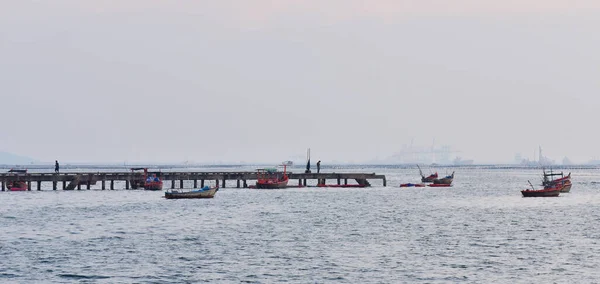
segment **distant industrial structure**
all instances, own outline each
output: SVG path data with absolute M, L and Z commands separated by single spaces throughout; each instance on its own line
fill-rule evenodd
M 459 151 L 454 151 L 450 145 L 442 145 L 438 147 L 435 146 L 435 139 L 431 146 L 414 145 L 412 140 L 410 145 L 403 145 L 400 151 L 394 154 L 387 159 L 386 162 L 403 164 L 449 164 L 466 165 L 473 164 L 473 160 L 464 160 L 456 155 Z
M 543 155 L 542 148 L 541 146 L 538 146 L 537 161 L 536 158 L 536 151 L 533 152 L 533 160 L 529 160 L 528 158 L 523 158 L 521 154 L 517 153 L 515 156 L 515 163 L 518 164 L 528 166 L 549 166 L 554 164 L 554 161 Z

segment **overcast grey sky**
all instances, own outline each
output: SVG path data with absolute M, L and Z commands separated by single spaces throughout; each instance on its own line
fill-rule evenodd
M 541 144 L 546 155 L 559 161 L 565 156 L 578 163 L 600 156 L 597 111 L 600 105 L 600 1 L 499 0 L 479 1 L 359 1 L 347 0 L 315 1 L 157 1 L 153 0 L 119 1 L 50 1 L 0 0 L 0 90 L 3 124 L 0 134 L 0 150 L 30 156 L 43 161 L 100 162 L 146 161 L 163 162 L 239 162 L 276 162 L 304 155 L 306 147 L 312 148 L 313 159 L 360 162 L 390 156 L 413 139 L 419 145 L 447 144 L 461 151 L 461 156 L 481 162 L 511 162 L 517 151 L 528 157 Z

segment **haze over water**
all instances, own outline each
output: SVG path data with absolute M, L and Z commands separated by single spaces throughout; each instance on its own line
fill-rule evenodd
M 557 198 L 522 198 L 519 191 L 527 186 L 527 180 L 539 185 L 541 171 L 534 169 L 508 169 L 457 168 L 453 188 L 398 188 L 399 183 L 418 182 L 417 169 L 363 168 L 334 171 L 341 172 L 355 171 L 387 174 L 388 188 L 374 182 L 373 188 L 310 188 L 271 190 L 224 188 L 212 200 L 164 200 L 162 192 L 108 190 L 0 192 L 0 225 L 0 283 L 42 282 L 125 283 L 241 282 L 258 283 L 289 282 L 293 283 L 324 282 L 355 283 L 549 283 L 553 282 L 590 283 L 600 278 L 599 244 L 600 198 L 600 174 L 597 169 L 573 170 L 573 189 Z

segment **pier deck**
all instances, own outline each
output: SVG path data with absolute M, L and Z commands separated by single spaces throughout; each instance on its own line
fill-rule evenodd
M 144 174 L 137 172 L 69 172 L 67 173 L 1 173 L 0 176 L 1 187 L 2 191 L 6 191 L 6 184 L 13 181 L 22 181 L 26 182 L 28 186 L 28 190 L 32 190 L 32 184 L 35 184 L 37 190 L 42 190 L 42 183 L 52 183 L 52 189 L 56 191 L 61 183 L 61 189 L 79 189 L 83 186 L 87 189 L 91 189 L 91 186 L 100 183 L 100 189 L 115 189 L 115 181 L 120 181 L 125 183 L 125 189 L 129 189 L 132 180 L 140 180 Z M 205 181 L 213 181 L 222 188 L 227 187 L 227 182 L 231 182 L 235 181 L 235 188 L 248 187 L 248 181 L 257 180 L 257 172 L 161 172 L 159 177 L 163 180 L 165 188 L 184 188 L 184 181 L 193 181 L 193 188 L 204 187 Z M 381 180 L 383 186 L 386 186 L 386 176 L 373 173 L 293 173 L 289 172 L 288 176 L 290 180 L 289 185 L 294 185 L 294 180 L 298 180 L 298 186 L 307 186 L 307 180 L 315 180 L 320 184 L 324 184 L 329 180 L 334 180 L 339 185 L 346 185 L 354 179 L 358 185 L 370 186 L 369 180 Z

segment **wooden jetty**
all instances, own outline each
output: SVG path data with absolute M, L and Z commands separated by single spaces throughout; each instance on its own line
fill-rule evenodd
M 60 183 L 62 190 L 72 190 L 76 189 L 80 190 L 83 185 L 87 189 L 91 189 L 92 185 L 100 184 L 100 189 L 115 189 L 115 180 L 125 184 L 125 189 L 130 189 L 131 180 L 139 180 L 144 173 L 132 172 L 70 172 L 68 173 L 27 173 L 23 174 L 7 173 L 0 173 L 1 190 L 5 192 L 7 183 L 14 181 L 22 181 L 26 182 L 28 186 L 28 190 L 32 190 L 32 184 L 35 184 L 37 190 L 42 190 L 42 183 L 52 183 L 52 189 L 57 190 Z M 169 186 L 168 180 L 170 183 L 170 188 L 184 188 L 184 181 L 193 181 L 193 188 L 204 187 L 206 181 L 215 181 L 216 185 L 222 188 L 227 187 L 227 182 L 235 182 L 235 187 L 239 187 L 248 188 L 248 181 L 257 180 L 257 172 L 160 172 L 160 178 L 165 182 L 165 186 Z M 373 173 L 287 173 L 290 180 L 290 185 L 293 185 L 293 180 L 298 180 L 298 186 L 307 186 L 307 180 L 316 180 L 318 184 L 325 184 L 328 180 L 332 180 L 336 181 L 338 185 L 347 185 L 349 180 L 355 180 L 359 185 L 370 186 L 369 180 L 381 180 L 383 186 L 386 186 L 386 176 Z

